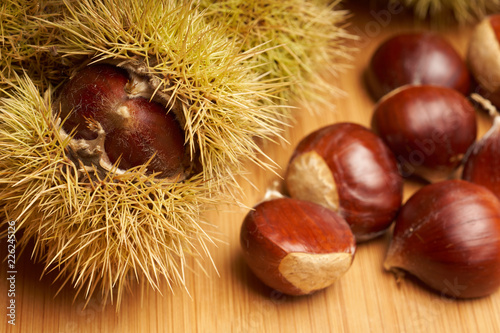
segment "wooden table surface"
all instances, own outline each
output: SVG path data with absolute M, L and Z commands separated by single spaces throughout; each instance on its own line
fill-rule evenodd
M 91 299 L 85 309 L 83 297 L 74 298 L 74 289 L 66 287 L 55 297 L 59 284 L 52 284 L 53 275 L 41 278 L 42 267 L 31 262 L 28 253 L 24 253 L 17 265 L 16 290 L 16 327 L 8 326 L 5 312 L 8 305 L 6 268 L 0 269 L 0 307 L 4 309 L 0 318 L 0 332 L 215 332 L 418 332 L 500 332 L 500 292 L 482 299 L 462 301 L 450 300 L 428 290 L 411 280 L 403 280 L 398 284 L 393 275 L 383 271 L 382 264 L 389 240 L 388 235 L 358 246 L 353 266 L 341 280 L 334 285 L 311 296 L 293 297 L 282 295 L 262 285 L 252 274 L 242 260 L 239 244 L 239 229 L 247 210 L 233 207 L 208 215 L 207 219 L 217 226 L 222 242 L 210 249 L 216 269 L 207 261 L 202 268 L 194 267 L 187 277 L 188 293 L 181 288 L 176 288 L 173 295 L 166 285 L 162 287 L 162 294 L 148 290 L 142 296 L 139 288 L 134 289 L 124 299 L 118 312 L 113 305 L 102 307 L 98 299 Z M 282 167 L 277 173 L 282 174 L 295 144 L 308 133 L 326 124 L 341 121 L 350 121 L 368 126 L 374 105 L 363 85 L 362 74 L 376 46 L 392 33 L 417 29 L 426 29 L 428 25 L 415 23 L 408 15 L 376 11 L 346 3 L 352 14 L 349 30 L 360 36 L 360 40 L 353 44 L 361 49 L 354 57 L 351 68 L 337 78 L 338 86 L 347 93 L 347 97 L 331 97 L 336 109 L 320 110 L 314 116 L 298 109 L 296 116 L 297 120 L 287 137 L 291 144 L 268 144 L 264 150 Z M 279 178 L 271 172 L 251 167 L 250 178 L 254 186 L 242 181 L 245 196 L 242 200 L 247 206 L 252 206 L 261 199 L 268 187 Z M 464 55 L 472 27 L 466 26 L 461 28 L 439 28 L 440 32 Z M 484 114 L 478 113 L 480 134 L 491 124 Z M 408 182 L 405 186 L 405 199 L 421 185 Z M 1 251 L 5 255 L 6 242 L 1 240 Z

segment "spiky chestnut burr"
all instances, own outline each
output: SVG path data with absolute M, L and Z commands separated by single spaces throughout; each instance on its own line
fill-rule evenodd
M 25 74 L 15 71 L 0 102 L 0 201 L 2 215 L 16 220 L 24 235 L 18 242 L 18 248 L 25 248 L 30 239 L 35 239 L 32 257 L 44 264 L 46 272 L 57 268 L 63 284 L 71 284 L 88 298 L 96 293 L 118 305 L 130 284 L 138 282 L 160 289 L 164 280 L 169 288 L 184 286 L 184 272 L 189 264 L 209 255 L 206 244 L 211 242 L 211 225 L 204 220 L 203 213 L 216 205 L 236 202 L 239 188 L 235 177 L 249 160 L 270 169 L 271 163 L 261 158 L 259 141 L 279 137 L 282 127 L 282 111 L 267 101 L 284 86 L 266 81 L 254 71 L 256 50 L 241 52 L 241 48 L 229 38 L 225 25 L 209 25 L 192 2 L 178 1 L 92 0 L 50 1 L 58 10 L 49 14 L 34 11 L 33 21 L 38 23 L 35 54 L 28 56 L 36 66 Z M 158 173 L 149 173 L 151 162 L 125 170 L 104 164 L 105 131 L 99 121 L 91 120 L 89 130 L 98 132 L 95 140 L 76 139 L 63 128 L 58 105 L 61 87 L 76 73 L 90 64 L 109 64 L 124 69 L 131 82 L 140 77 L 142 97 L 160 104 L 163 112 L 174 115 L 182 130 L 185 141 L 184 150 L 197 166 L 183 178 L 158 177 Z
M 90 161 L 74 151 L 74 139 L 65 133 L 51 106 L 50 93 L 43 98 L 28 78 L 19 80 L 20 86 L 9 93 L 9 98 L 0 98 L 0 146 L 2 150 L 0 188 L 1 215 L 3 221 L 14 219 L 21 233 L 17 243 L 19 248 L 24 248 L 32 238 L 36 239 L 33 254 L 35 259 L 45 264 L 47 269 L 59 269 L 63 284 L 71 283 L 88 297 L 98 290 L 105 302 L 110 301 L 119 306 L 124 292 L 134 282 L 147 283 L 156 289 L 160 287 L 160 278 L 164 278 L 169 285 L 183 285 L 183 277 L 180 273 L 186 264 L 186 251 L 196 256 L 198 245 L 206 249 L 206 243 L 212 241 L 209 235 L 210 228 L 201 218 L 202 210 L 215 203 L 209 185 L 200 175 L 194 175 L 181 182 L 146 174 L 147 164 L 124 172 L 114 168 L 106 170 L 96 163 L 83 163 Z M 228 202 L 224 197 L 218 197 L 219 203 Z
M 231 36 L 243 50 L 259 49 L 263 45 L 266 50 L 257 54 L 258 65 L 255 69 L 268 79 L 285 84 L 285 88 L 274 99 L 274 103 L 297 104 L 311 112 L 317 112 L 318 104 L 332 108 L 331 95 L 342 95 L 343 93 L 331 77 L 337 77 L 350 60 L 351 47 L 345 42 L 356 39 L 343 27 L 349 15 L 348 10 L 342 8 L 339 1 L 267 0 L 248 1 L 244 0 L 200 0 L 200 8 L 204 11 L 204 15 L 209 22 L 224 21 Z
M 415 17 L 421 20 L 429 20 L 437 24 L 464 24 L 477 21 L 488 14 L 500 11 L 500 0 L 477 0 L 473 1 L 465 0 L 404 0 L 392 2 L 389 0 L 374 0 L 380 5 L 386 6 L 390 3 L 399 10 L 403 7 L 413 11 Z
M 49 83 L 59 80 L 63 76 L 64 69 L 53 62 L 51 52 L 41 52 L 40 48 L 33 46 L 50 45 L 54 38 L 57 29 L 46 24 L 46 21 L 53 21 L 64 8 L 64 1 L 43 0 L 34 2 L 30 0 L 10 0 L 2 3 L 0 7 L 0 54 L 3 54 L 0 58 L 0 96 L 5 96 L 5 91 L 9 90 L 19 84 L 19 79 L 23 73 L 29 73 L 31 79 L 42 92 L 49 88 Z M 44 67 L 49 63 L 53 63 L 50 69 Z

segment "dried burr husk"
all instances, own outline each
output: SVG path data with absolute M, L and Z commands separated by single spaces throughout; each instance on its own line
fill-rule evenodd
M 393 6 L 390 8 L 398 8 L 403 7 L 412 11 L 417 19 L 424 20 L 428 20 L 440 24 L 464 24 L 477 21 L 488 14 L 500 11 L 500 0 L 477 0 L 473 1 L 465 0 L 374 0 L 379 5 Z
M 243 163 L 251 161 L 270 169 L 272 162 L 264 158 L 255 138 L 272 139 L 280 135 L 279 108 L 264 102 L 280 86 L 262 79 L 251 70 L 253 51 L 241 52 L 227 36 L 225 29 L 208 26 L 192 3 L 169 1 L 138 2 L 134 1 L 91 0 L 75 2 L 51 2 L 57 11 L 50 15 L 41 11 L 27 21 L 44 28 L 34 41 L 37 50 L 26 58 L 40 60 L 39 67 L 32 69 L 21 60 L 5 74 L 12 78 L 2 88 L 0 135 L 0 198 L 3 220 L 16 220 L 18 228 L 24 230 L 18 246 L 24 248 L 30 239 L 35 238 L 34 257 L 45 265 L 46 271 L 57 269 L 63 284 L 69 283 L 88 297 L 99 290 L 105 300 L 119 304 L 124 292 L 133 281 L 145 282 L 157 289 L 164 279 L 172 287 L 184 284 L 188 258 L 195 257 L 194 262 L 207 255 L 207 247 L 213 238 L 213 231 L 203 219 L 202 213 L 215 205 L 233 201 L 238 190 L 235 176 L 244 173 Z M 60 86 L 75 72 L 88 64 L 106 62 L 126 68 L 147 78 L 154 96 L 182 119 L 187 151 L 202 166 L 182 182 L 145 174 L 148 165 L 125 171 L 114 168 L 105 168 L 83 157 L 82 151 L 76 149 L 71 134 L 64 132 L 54 106 Z
M 39 1 L 35 4 L 22 0 L 14 0 L 0 7 L 1 26 L 0 135 L 0 202 L 2 221 L 16 220 L 18 229 L 24 231 L 17 245 L 23 249 L 34 238 L 33 258 L 45 265 L 45 271 L 58 270 L 61 287 L 69 283 L 88 298 L 95 293 L 119 306 L 125 291 L 135 282 L 145 283 L 159 290 L 164 279 L 170 288 L 185 286 L 185 272 L 189 262 L 199 263 L 201 257 L 210 256 L 207 247 L 213 240 L 213 226 L 204 220 L 204 212 L 225 203 L 238 203 L 239 188 L 237 177 L 245 177 L 247 163 L 251 161 L 265 168 L 273 168 L 274 163 L 266 157 L 257 142 L 278 139 L 289 114 L 276 104 L 282 91 L 289 89 L 290 84 L 256 69 L 263 67 L 261 55 L 270 50 L 269 45 L 255 45 L 247 50 L 234 38 L 231 30 L 219 21 L 210 23 L 193 1 L 145 1 L 127 0 Z M 185 132 L 186 149 L 197 166 L 183 181 L 164 179 L 146 173 L 148 164 L 125 171 L 109 165 L 104 168 L 75 147 L 72 134 L 62 130 L 63 119 L 57 116 L 55 104 L 62 85 L 80 69 L 95 63 L 109 63 L 126 69 L 147 79 L 151 98 L 162 103 L 180 119 Z M 335 29 L 330 37 L 334 39 L 344 36 Z
M 297 0 L 258 0 L 254 1 L 236 0 L 200 0 L 200 5 L 209 21 L 225 22 L 231 35 L 243 50 L 250 50 L 263 44 L 268 48 L 268 52 L 260 53 L 257 57 L 260 64 L 255 70 L 288 86 L 275 96 L 277 104 L 300 105 L 301 108 L 313 113 L 326 107 L 332 110 L 331 98 L 346 95 L 336 84 L 338 76 L 347 67 L 352 54 L 352 49 L 347 42 L 356 38 L 344 28 L 349 12 L 343 8 L 340 0 L 333 1 L 315 0 L 311 1 Z
M 22 0 L 14 0 L 12 1 L 4 1 L 0 6 L 0 96 L 5 96 L 5 91 L 18 85 L 23 73 L 29 73 L 32 80 L 41 91 L 47 90 L 50 83 L 60 82 L 62 78 L 69 75 L 70 64 L 54 56 L 55 50 L 54 44 L 57 38 L 57 30 L 55 26 L 44 23 L 43 21 L 53 21 L 58 18 L 65 7 L 64 1 L 58 1 L 42 0 L 38 1 Z M 67 3 L 77 3 L 73 0 L 68 0 Z M 65 63 L 65 66 L 61 66 L 61 62 Z

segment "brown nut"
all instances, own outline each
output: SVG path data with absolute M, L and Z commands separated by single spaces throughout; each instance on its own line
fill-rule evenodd
M 469 147 L 474 143 L 477 134 L 476 115 L 474 107 L 463 95 L 450 88 L 424 85 L 420 86 L 413 86 L 409 85 L 398 89 L 390 93 L 380 100 L 375 109 L 372 119 L 372 128 L 384 141 L 394 154 L 401 167 L 403 177 L 417 176 L 432 182 L 446 179 L 460 164 Z
M 327 287 L 343 276 L 352 264 L 356 247 L 354 237 L 347 223 L 337 213 L 314 203 L 288 198 L 280 198 L 265 201 L 257 205 L 245 218 L 241 228 L 240 240 L 244 258 L 250 268 L 259 279 L 270 287 L 288 295 L 300 295 L 309 294 Z
M 395 223 L 394 232 L 384 265 L 387 270 L 404 270 L 417 277 L 428 286 L 444 295 L 456 298 L 471 298 L 489 295 L 500 287 L 500 203 L 494 194 L 482 186 L 461 180 L 448 180 L 425 186 L 415 193 L 403 206 Z
M 439 35 L 431 32 L 411 32 L 393 36 L 381 44 L 372 57 L 366 73 L 367 83 L 375 99 L 379 99 L 391 91 L 402 86 L 410 84 L 419 85 L 434 85 L 448 87 L 456 90 L 465 95 L 470 91 L 470 75 L 465 62 L 449 42 Z
M 402 201 L 403 180 L 399 173 L 397 163 L 393 155 L 381 139 L 368 129 L 360 125 L 351 123 L 338 123 L 317 130 L 305 137 L 297 146 L 290 160 L 285 178 L 286 185 L 289 193 L 293 197 L 318 203 L 338 212 L 348 222 L 358 242 L 371 239 L 385 232 L 391 224 L 399 209 Z
M 489 130 L 481 139 L 477 141 L 471 146 L 464 159 L 464 165 L 462 175 L 462 179 L 484 186 L 490 190 L 500 199 L 500 115 L 496 115 L 492 126 Z
M 184 178 L 190 163 L 189 155 L 185 146 L 185 137 L 184 132 L 174 113 L 159 103 L 142 96 L 145 84 L 124 69 L 108 64 L 95 64 L 87 67 L 75 74 L 62 89 L 56 103 L 56 109 L 63 121 L 63 129 L 68 133 L 72 133 L 75 139 L 87 142 L 103 140 L 104 148 L 101 143 L 98 149 L 104 149 L 102 157 L 107 163 L 116 164 L 121 169 L 125 170 L 149 163 L 147 173 L 158 173 L 159 177 L 180 180 Z

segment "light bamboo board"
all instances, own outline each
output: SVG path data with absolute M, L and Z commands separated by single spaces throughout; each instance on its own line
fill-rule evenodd
M 17 265 L 16 288 L 16 327 L 8 325 L 5 313 L 8 305 L 6 262 L 0 266 L 0 332 L 197 332 L 408 332 L 487 332 L 500 332 L 500 292 L 483 299 L 463 301 L 446 299 L 409 280 L 403 280 L 398 284 L 392 275 L 383 271 L 382 263 L 389 240 L 388 236 L 358 246 L 353 266 L 339 282 L 327 289 L 308 297 L 293 297 L 281 295 L 263 286 L 250 272 L 242 260 L 239 245 L 239 230 L 247 209 L 232 208 L 208 215 L 207 219 L 217 226 L 222 242 L 210 249 L 217 272 L 208 261 L 202 268 L 196 267 L 186 275 L 189 294 L 179 287 L 173 295 L 166 285 L 162 287 L 163 295 L 149 290 L 142 298 L 139 288 L 125 297 L 119 312 L 112 306 L 101 307 L 99 299 L 92 299 L 84 310 L 84 299 L 80 297 L 73 300 L 74 290 L 67 286 L 55 297 L 60 285 L 51 283 L 53 274 L 41 279 L 42 266 L 31 263 L 28 252 L 23 255 Z M 366 92 L 362 82 L 362 73 L 375 47 L 392 33 L 414 29 L 417 25 L 404 14 L 373 12 L 366 8 L 352 7 L 353 16 L 350 29 L 362 38 L 354 44 L 362 49 L 354 57 L 351 68 L 337 78 L 338 86 L 349 96 L 331 98 L 336 105 L 336 110 L 318 110 L 317 116 L 298 111 L 297 119 L 288 137 L 289 145 L 272 144 L 265 147 L 265 152 L 283 168 L 277 172 L 281 175 L 295 144 L 308 133 L 327 124 L 340 121 L 350 121 L 368 126 L 374 104 Z M 245 194 L 244 203 L 250 207 L 261 199 L 267 189 L 278 177 L 270 172 L 251 167 L 249 176 L 255 187 L 242 181 Z M 440 29 L 441 33 L 464 55 L 472 27 L 464 27 L 457 30 Z M 405 189 L 405 200 L 418 188 L 419 184 L 407 183 Z M 481 135 L 489 127 L 489 119 L 479 114 Z M 4 240 L 0 243 L 2 255 L 6 250 L 6 244 Z

